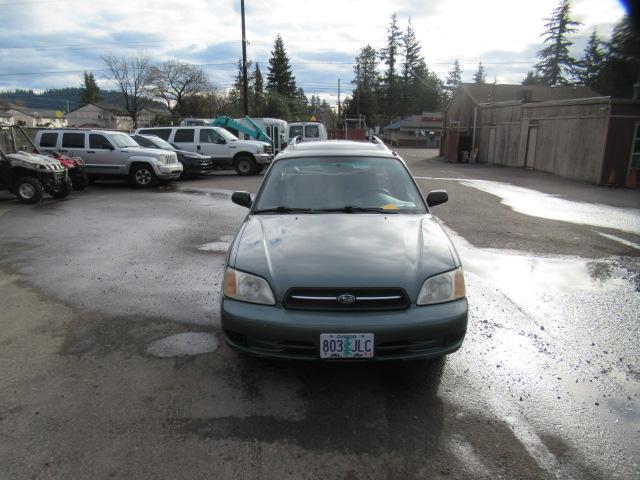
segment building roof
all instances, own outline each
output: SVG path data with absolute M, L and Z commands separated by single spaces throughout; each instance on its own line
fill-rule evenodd
M 523 100 L 527 102 L 538 102 L 571 99 L 600 97 L 600 95 L 589 87 L 563 86 L 554 86 L 507 84 L 486 84 L 462 83 L 460 87 L 469 94 L 476 104 L 502 102 L 516 100 Z
M 33 108 L 17 106 L 11 106 L 6 109 L 8 110 L 15 110 L 34 118 L 36 113 L 41 118 L 58 118 L 55 113 L 62 111 L 64 116 L 64 110 L 62 109 L 57 110 L 45 109 Z

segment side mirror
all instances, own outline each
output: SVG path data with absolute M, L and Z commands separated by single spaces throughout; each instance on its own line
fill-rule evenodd
M 225 144 L 227 143 L 225 139 L 218 139 L 216 142 L 216 144 Z
M 427 198 L 427 203 L 429 207 L 431 207 L 442 204 L 448 201 L 448 195 L 446 191 L 442 190 L 436 190 L 428 193 Z
M 232 202 L 244 207 L 250 208 L 252 204 L 252 200 L 250 194 L 245 191 L 237 191 L 233 193 L 231 198 Z

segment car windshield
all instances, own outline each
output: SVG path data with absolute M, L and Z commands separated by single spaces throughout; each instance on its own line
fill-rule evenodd
M 222 135 L 226 140 L 231 141 L 238 140 L 238 138 L 227 130 L 223 128 L 217 128 L 216 131 Z
M 156 146 L 157 148 L 167 150 L 175 150 L 175 148 L 169 143 L 158 137 L 150 136 L 144 138 Z
M 129 135 L 117 133 L 109 134 L 109 139 L 119 148 L 134 147 L 138 148 L 140 147 Z
M 273 164 L 254 206 L 253 213 L 266 213 L 270 211 L 286 213 L 308 209 L 311 213 L 320 213 L 330 211 L 343 211 L 349 213 L 374 212 L 395 213 L 424 213 L 426 209 L 420 193 L 412 180 L 408 171 L 400 161 L 392 158 L 370 157 L 319 157 L 317 158 L 295 158 L 280 160 Z

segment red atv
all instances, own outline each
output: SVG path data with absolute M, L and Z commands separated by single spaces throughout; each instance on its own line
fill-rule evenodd
M 56 152 L 50 154 L 63 165 L 67 170 L 72 183 L 73 190 L 80 191 L 84 190 L 88 186 L 89 182 L 88 176 L 85 172 L 85 164 L 81 157 L 69 157 Z

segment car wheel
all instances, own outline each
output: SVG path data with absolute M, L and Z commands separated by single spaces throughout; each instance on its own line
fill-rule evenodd
M 42 199 L 44 190 L 41 182 L 37 178 L 31 177 L 21 177 L 14 183 L 14 190 L 16 195 L 20 202 L 27 204 L 34 204 L 40 202 Z
M 72 186 L 72 181 L 68 178 L 65 183 L 57 189 L 50 192 L 51 196 L 58 199 L 64 198 L 68 196 L 71 192 L 73 187 Z
M 143 188 L 147 188 L 151 186 L 156 183 L 156 176 L 151 166 L 146 164 L 142 164 L 134 167 L 131 172 L 131 179 L 133 183 L 136 187 Z
M 253 158 L 247 155 L 243 155 L 238 157 L 235 161 L 235 169 L 239 176 L 244 176 L 253 175 L 256 171 L 256 164 Z
M 89 184 L 90 182 L 89 178 L 86 173 L 83 173 L 83 174 L 75 176 L 72 180 L 72 182 L 73 190 L 77 191 L 81 191 L 85 189 Z

